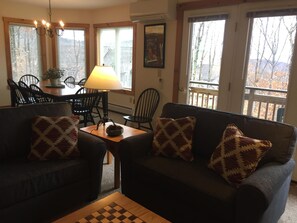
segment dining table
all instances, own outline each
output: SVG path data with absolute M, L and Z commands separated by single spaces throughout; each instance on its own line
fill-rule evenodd
M 75 94 L 82 86 L 76 84 L 68 83 L 62 83 L 58 85 L 54 86 L 52 86 L 48 80 L 44 80 L 42 81 L 41 81 L 36 84 L 43 92 L 45 94 L 49 97 L 51 98 L 55 101 L 67 101 L 67 100 L 76 98 L 79 96 Z
M 79 89 L 84 86 L 72 83 L 66 83 L 62 82 L 55 86 L 51 85 L 49 80 L 42 80 L 36 84 L 43 92 L 46 96 L 52 98 L 54 102 L 68 101 L 68 102 L 74 99 L 77 99 L 85 97 L 94 94 L 101 94 L 102 98 L 102 106 L 103 112 L 106 116 L 108 113 L 108 107 L 107 100 L 108 102 L 107 93 L 104 91 L 92 91 L 89 93 L 80 94 L 76 94 Z M 25 89 L 23 90 L 27 90 L 29 89 Z

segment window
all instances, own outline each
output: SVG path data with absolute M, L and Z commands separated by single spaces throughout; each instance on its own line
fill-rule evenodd
M 4 18 L 5 36 L 6 54 L 7 60 L 8 78 L 12 78 L 13 80 L 18 81 L 21 76 L 27 74 L 31 74 L 35 76 L 39 79 L 41 79 L 44 67 L 46 67 L 45 65 L 46 58 L 41 57 L 43 50 L 40 45 L 44 45 L 44 37 L 40 37 L 36 32 L 34 28 L 33 22 L 29 20 L 25 20 L 8 18 Z
M 257 117 L 270 120 L 283 121 L 284 109 L 285 109 L 292 57 L 293 53 L 296 33 L 297 17 L 297 9 L 290 9 L 288 10 L 280 10 L 248 13 L 251 23 L 250 27 L 251 30 L 249 50 L 249 60 L 247 61 L 246 78 L 243 113 Z
M 120 80 L 125 91 L 133 92 L 134 86 L 134 63 L 134 57 L 135 51 L 134 47 L 135 43 L 135 39 L 134 37 L 136 30 L 136 26 L 129 22 L 124 22 L 122 23 L 108 24 L 108 26 L 104 24 L 94 25 L 96 29 L 96 40 L 98 48 L 97 49 L 97 64 L 102 65 L 109 66 L 113 67 Z
M 89 43 L 88 39 L 89 33 L 89 25 L 85 24 L 68 24 L 69 28 L 66 27 L 62 35 L 56 38 L 57 44 L 57 49 L 53 49 L 54 51 L 57 50 L 57 59 L 54 58 L 54 61 L 56 61 L 58 67 L 64 70 L 66 74 L 62 78 L 62 80 L 68 77 L 68 76 L 72 76 L 78 81 L 85 78 L 89 75 Z M 72 28 L 73 25 L 76 28 Z
M 201 107 L 216 109 L 217 105 L 218 92 L 221 67 L 221 60 L 222 56 L 225 27 L 225 23 L 228 16 L 226 15 L 218 15 L 212 16 L 195 17 L 189 18 L 190 28 L 190 45 L 189 49 L 190 57 L 188 66 L 189 86 L 188 103 Z

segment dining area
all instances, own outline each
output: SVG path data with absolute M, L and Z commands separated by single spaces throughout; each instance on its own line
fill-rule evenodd
M 99 116 L 101 119 L 101 115 L 99 110 L 100 102 L 102 102 L 102 95 L 103 93 L 95 89 L 89 89 L 84 87 L 84 83 L 86 82 L 86 78 L 77 81 L 71 76 L 67 77 L 64 81 L 60 81 L 54 84 L 49 80 L 39 80 L 36 76 L 29 74 L 24 74 L 17 82 L 11 79 L 7 79 L 7 83 L 9 87 L 10 91 L 11 99 L 11 106 L 16 107 L 22 106 L 27 104 L 42 103 L 63 102 L 67 102 L 71 104 L 73 114 L 81 117 L 80 123 L 83 123 L 85 127 L 89 122 L 95 124 L 94 118 Z
M 89 122 L 95 124 L 94 117 L 99 117 L 99 123 L 104 123 L 109 121 L 108 114 L 108 92 L 112 90 L 121 90 L 122 86 L 113 68 L 108 66 L 100 66 L 96 65 L 88 77 L 78 80 L 71 76 L 67 76 L 62 81 L 63 70 L 56 68 L 51 68 L 43 75 L 43 79 L 41 80 L 37 77 L 31 74 L 22 75 L 17 81 L 10 78 L 7 79 L 7 83 L 10 90 L 11 106 L 13 107 L 17 107 L 29 104 L 40 103 L 67 102 L 71 104 L 73 114 L 80 116 L 80 121 L 85 127 Z M 101 117 L 100 109 L 102 109 L 102 115 Z

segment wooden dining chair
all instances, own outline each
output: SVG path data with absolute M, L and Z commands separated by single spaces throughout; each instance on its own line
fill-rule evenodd
M 39 81 L 39 79 L 35 76 L 31 74 L 26 74 L 22 76 L 21 76 L 19 80 L 19 81 L 23 81 L 25 83 L 29 86 L 31 84 L 37 84 Z
M 42 89 L 37 86 L 38 85 L 32 84 L 31 83 L 30 88 L 32 91 L 33 96 L 37 104 L 38 103 L 44 103 L 53 102 L 53 99 L 52 98 L 47 96 L 42 90 Z
M 128 121 L 133 122 L 138 124 L 138 129 L 142 128 L 140 127 L 146 128 L 148 127 L 141 125 L 147 123 L 149 124 L 149 130 L 153 130 L 152 124 L 151 124 L 153 116 L 158 106 L 160 98 L 159 92 L 156 89 L 152 88 L 148 88 L 143 91 L 140 95 L 137 101 L 134 114 L 129 116 L 123 116 L 125 122 L 124 124 L 126 125 Z
M 97 98 L 99 97 L 99 93 L 95 90 L 89 89 L 82 87 L 76 92 L 76 94 L 73 101 L 72 102 L 72 110 L 73 114 L 78 115 L 83 117 L 83 120 L 80 121 L 80 123 L 84 123 L 84 126 L 87 126 L 87 123 L 90 122 L 94 124 L 96 124 L 92 115 L 92 111 L 96 102 Z
M 9 78 L 8 80 L 7 78 L 7 83 L 10 89 L 11 101 L 12 106 L 17 106 L 17 107 L 21 105 L 28 104 L 30 103 L 26 96 L 27 95 L 24 95 L 20 89 L 20 88 L 16 82 Z

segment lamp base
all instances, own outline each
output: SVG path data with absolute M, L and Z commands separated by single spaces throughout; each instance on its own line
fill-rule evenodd
M 108 136 L 113 137 L 120 136 L 123 132 L 123 127 L 122 127 L 118 125 L 110 125 L 106 128 L 106 132 Z
M 97 126 L 97 131 L 99 127 L 101 124 L 104 126 L 106 125 L 104 124 L 111 121 L 114 125 L 115 124 L 113 120 L 107 117 L 103 117 L 98 121 Z
M 123 131 L 123 127 L 120 126 L 115 124 L 113 120 L 107 117 L 104 117 L 102 118 L 98 121 L 96 130 L 98 130 L 99 126 L 102 124 L 104 127 L 106 122 L 112 122 L 113 124 L 108 126 L 106 129 L 106 133 L 110 136 L 113 137 L 118 136 L 122 134 L 124 130 Z

